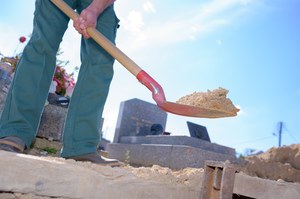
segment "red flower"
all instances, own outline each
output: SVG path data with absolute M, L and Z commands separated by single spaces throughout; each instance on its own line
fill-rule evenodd
M 56 86 L 56 90 L 55 92 L 59 95 L 65 96 L 66 95 L 71 96 L 76 83 L 75 82 L 71 74 L 70 76 L 65 70 L 65 69 L 60 66 L 57 65 L 56 68 L 55 73 L 53 79 L 57 84 Z
M 22 36 L 19 38 L 19 40 L 22 44 L 23 43 L 26 41 L 26 37 Z

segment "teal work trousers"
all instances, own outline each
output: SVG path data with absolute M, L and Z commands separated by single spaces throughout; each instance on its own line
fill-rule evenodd
M 56 65 L 56 55 L 64 34 L 68 26 L 69 18 L 64 14 L 49 0 L 36 0 L 36 6 L 34 14 L 34 22 L 32 35 L 30 40 L 24 49 L 22 56 L 18 64 L 12 84 L 7 97 L 0 121 L 0 137 L 11 136 L 16 136 L 25 141 L 27 147 L 29 147 L 35 138 L 54 73 Z M 113 75 L 113 64 L 115 60 L 102 48 L 97 43 L 91 39 L 86 39 L 82 38 L 81 43 L 81 53 L 80 51 L 81 65 L 77 82 L 69 105 L 68 112 L 64 128 L 63 141 L 62 157 L 67 157 L 96 152 L 99 141 L 99 125 L 109 88 Z M 115 43 L 116 32 L 119 20 L 116 16 L 112 5 L 107 8 L 98 18 L 97 25 L 97 29 L 113 43 Z M 93 1 L 91 0 L 65 0 L 65 2 L 80 13 L 85 8 Z

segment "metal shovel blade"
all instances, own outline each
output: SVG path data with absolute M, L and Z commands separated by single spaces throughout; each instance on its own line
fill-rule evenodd
M 216 118 L 229 117 L 236 116 L 236 113 L 226 112 L 227 111 L 213 109 L 198 107 L 180 104 L 172 102 L 165 101 L 165 102 L 158 104 L 157 105 L 162 109 L 167 112 L 168 112 L 179 115 L 192 117 L 207 118 Z

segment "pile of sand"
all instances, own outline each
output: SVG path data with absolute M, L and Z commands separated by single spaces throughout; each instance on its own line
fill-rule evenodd
M 207 90 L 207 92 L 195 92 L 189 95 L 180 98 L 176 103 L 181 104 L 198 107 L 204 108 L 208 109 L 219 110 L 236 115 L 239 110 L 233 105 L 232 101 L 228 98 L 227 99 L 227 95 L 229 91 L 225 89 L 220 87 L 220 88 L 212 90 L 213 91 Z
M 300 182 L 300 144 L 293 144 L 295 145 L 285 146 L 278 148 L 273 147 L 264 153 L 256 156 L 250 156 L 245 158 L 246 162 L 242 167 L 242 171 L 248 175 L 252 176 L 256 176 L 262 178 L 274 180 L 283 180 L 289 182 Z

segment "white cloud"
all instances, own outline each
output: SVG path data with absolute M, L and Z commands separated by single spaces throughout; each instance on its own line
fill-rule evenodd
M 248 5 L 254 1 L 255 0 L 240 0 L 240 2 L 244 5 Z
M 153 17 L 144 21 L 142 12 L 134 11 L 130 12 L 124 23 L 125 27 L 128 32 L 123 34 L 127 37 L 124 45 L 137 50 L 144 47 L 144 45 L 150 46 L 166 45 L 173 43 L 182 42 L 190 40 L 195 40 L 206 34 L 217 30 L 222 27 L 233 24 L 236 19 L 240 16 L 242 9 L 245 9 L 242 4 L 249 4 L 252 0 L 214 0 L 204 4 L 199 3 L 199 6 L 190 7 L 189 11 L 185 6 L 185 10 L 174 10 L 173 14 L 169 17 L 164 16 L 165 13 L 156 13 L 160 18 Z M 148 1 L 144 5 L 144 9 L 148 11 L 154 5 Z M 162 14 L 164 17 L 165 21 L 160 20 Z
M 154 6 L 150 1 L 146 1 L 143 5 L 143 9 L 147 12 L 150 12 L 155 13 L 156 11 L 155 7 Z
M 143 16 L 141 12 L 135 11 L 131 11 L 128 15 L 124 22 L 124 26 L 126 30 L 128 30 L 134 34 L 136 34 L 140 33 L 142 28 L 144 25 Z

